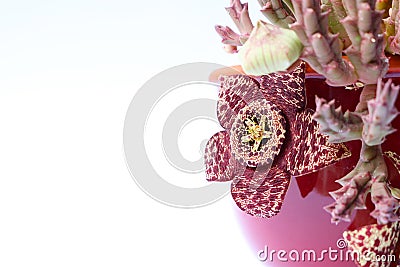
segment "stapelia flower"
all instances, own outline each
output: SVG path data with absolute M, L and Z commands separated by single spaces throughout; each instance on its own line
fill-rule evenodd
M 275 215 L 280 211 L 291 177 L 308 173 L 331 164 L 340 159 L 350 156 L 348 149 L 342 144 L 330 144 L 327 137 L 318 133 L 318 125 L 312 118 L 313 111 L 305 108 L 305 64 L 302 63 L 291 72 L 280 74 L 275 73 L 259 77 L 258 80 L 246 75 L 221 76 L 221 86 L 217 108 L 218 119 L 225 130 L 217 133 L 208 141 L 205 151 L 205 160 L 207 180 L 212 181 L 233 181 L 231 188 L 231 193 L 234 200 L 239 207 L 250 215 L 267 218 Z
M 358 266 L 367 267 L 380 267 L 397 266 L 396 262 L 398 259 L 398 255 L 396 255 L 396 249 L 399 243 L 400 229 L 400 222 L 394 222 L 383 225 L 375 224 L 364 226 L 352 231 L 345 231 L 343 235 L 348 244 L 348 248 L 350 251 L 359 253 L 360 257 L 355 259 Z M 383 260 L 376 260 L 381 259 Z

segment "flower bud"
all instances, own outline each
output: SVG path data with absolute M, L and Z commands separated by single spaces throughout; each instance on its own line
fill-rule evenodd
M 251 33 L 249 38 L 242 48 L 239 52 L 239 56 L 242 63 L 242 68 L 246 74 L 258 76 L 279 71 L 284 71 L 291 66 L 294 62 L 298 60 L 303 50 L 303 46 L 295 32 L 289 29 L 286 29 L 260 21 L 259 20 L 256 26 Z

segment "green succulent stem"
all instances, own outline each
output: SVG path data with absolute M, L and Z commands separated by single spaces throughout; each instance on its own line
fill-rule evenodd
M 294 14 L 294 10 L 293 5 L 291 0 L 282 0 L 282 1 L 285 5 L 290 11 L 292 15 Z
M 344 27 L 341 22 L 341 20 L 345 18 L 347 15 L 346 11 L 341 0 L 322 0 L 322 3 L 321 8 L 323 12 L 329 12 L 328 18 L 329 22 L 329 27 L 332 33 L 337 34 L 335 33 L 339 34 L 339 39 L 341 40 L 343 48 L 346 48 L 351 45 L 351 42 L 347 33 Z

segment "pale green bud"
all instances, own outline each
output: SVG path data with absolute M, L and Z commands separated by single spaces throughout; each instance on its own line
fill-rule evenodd
M 257 24 L 253 29 L 247 41 L 239 52 L 239 56 L 242 63 L 242 68 L 246 74 L 258 76 L 279 71 L 284 71 L 291 66 L 294 62 L 298 60 L 303 50 L 303 46 L 295 32 L 289 29 L 286 29 L 260 21 Z

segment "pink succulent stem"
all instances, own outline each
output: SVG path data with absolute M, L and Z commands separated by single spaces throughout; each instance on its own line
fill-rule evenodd
M 389 66 L 388 60 L 384 53 L 385 46 L 384 43 L 384 36 L 381 32 L 382 12 L 375 10 L 375 1 L 347 0 L 349 1 L 342 1 L 347 11 L 347 17 L 342 20 L 343 25 L 347 32 L 349 37 L 353 44 L 344 51 L 349 58 L 356 71 L 359 80 L 366 84 L 375 84 L 378 79 L 386 74 Z
M 399 201 L 394 198 L 391 193 L 385 180 L 380 182 L 377 181 L 372 184 L 371 191 L 371 197 L 372 201 L 375 205 L 375 210 L 371 214 L 371 216 L 377 219 L 377 224 L 387 224 L 391 222 L 396 222 L 400 220 L 398 214 L 397 216 L 397 211 L 400 206 Z
M 231 0 L 231 6 L 226 8 L 227 11 L 233 20 L 235 24 L 239 30 L 241 35 L 250 35 L 251 32 L 254 26 L 253 25 L 249 15 L 248 7 L 248 3 L 246 3 L 242 4 L 240 0 Z
M 277 25 L 283 28 L 289 28 L 289 24 L 294 23 L 295 20 L 291 13 L 286 10 L 290 7 L 285 7 L 286 5 L 284 1 L 278 0 L 259 0 L 259 2 L 262 7 L 261 11 L 267 18 L 272 24 Z
M 242 45 L 242 44 L 240 40 L 240 35 L 233 31 L 230 27 L 226 26 L 217 25 L 216 24 L 215 29 L 217 32 L 222 38 L 222 43 L 229 45 L 238 46 Z
M 335 86 L 339 86 L 351 84 L 357 81 L 357 76 L 354 67 L 342 58 L 342 51 L 338 36 L 329 33 L 328 12 L 322 12 L 319 1 L 309 0 L 306 1 L 298 0 L 293 1 L 294 10 L 297 21 L 289 26 L 295 31 L 305 48 L 303 53 L 302 58 L 309 63 L 312 68 L 327 78 L 327 83 Z
M 360 97 L 360 102 L 356 109 L 356 113 L 347 111 L 344 116 L 340 108 L 335 109 L 333 100 L 327 104 L 325 100 L 317 98 L 316 103 L 317 108 L 313 118 L 320 123 L 320 132 L 328 135 L 331 142 L 341 142 L 359 139 L 362 143 L 360 158 L 355 168 L 345 176 L 337 181 L 343 188 L 331 193 L 336 202 L 324 208 L 331 214 L 333 223 L 337 223 L 341 221 L 348 221 L 353 210 L 365 208 L 365 199 L 370 191 L 372 201 L 375 205 L 375 209 L 370 215 L 377 219 L 378 224 L 386 224 L 390 222 L 399 221 L 400 219 L 396 214 L 399 207 L 399 202 L 392 195 L 387 185 L 388 177 L 388 172 L 386 164 L 384 160 L 381 145 L 386 135 L 392 133 L 390 123 L 396 117 L 398 113 L 394 106 L 396 100 L 398 95 L 399 87 L 393 85 L 390 80 L 383 85 L 380 79 L 377 85 L 366 85 Z
M 236 26 L 239 30 L 240 34 L 237 33 L 228 26 L 215 25 L 215 29 L 222 39 L 222 43 L 226 44 L 225 49 L 228 53 L 234 53 L 238 52 L 237 47 L 242 45 L 246 42 L 250 35 L 254 27 L 250 18 L 248 10 L 248 3 L 242 4 L 240 0 L 231 0 L 231 6 L 226 8 L 227 11 L 231 17 L 234 22 Z
M 338 224 L 341 220 L 342 221 L 350 222 L 350 216 L 353 210 L 358 209 L 365 209 L 365 204 L 366 196 L 369 190 L 371 178 L 370 173 L 366 172 L 360 172 L 353 175 L 346 184 L 343 185 L 343 187 L 336 191 L 330 193 L 335 200 L 335 202 L 325 207 L 324 209 L 331 214 L 332 218 L 330 222 Z
M 336 143 L 345 142 L 353 140 L 357 140 L 361 139 L 363 125 L 361 117 L 357 113 L 352 113 L 347 111 L 344 115 L 340 107 L 335 109 L 333 100 L 328 103 L 323 99 L 316 97 L 316 111 L 313 117 L 320 125 L 320 132 L 329 136 L 329 142 Z
M 391 126 L 391 122 L 396 118 L 399 113 L 395 106 L 395 102 L 397 98 L 399 91 L 400 87 L 393 85 L 391 80 L 384 84 L 383 85 L 381 80 L 378 80 L 378 84 L 376 88 L 376 98 L 368 101 L 368 113 L 362 117 L 364 123 L 363 132 L 362 136 L 364 141 L 370 146 L 383 144 L 386 136 L 394 132 L 396 130 Z

